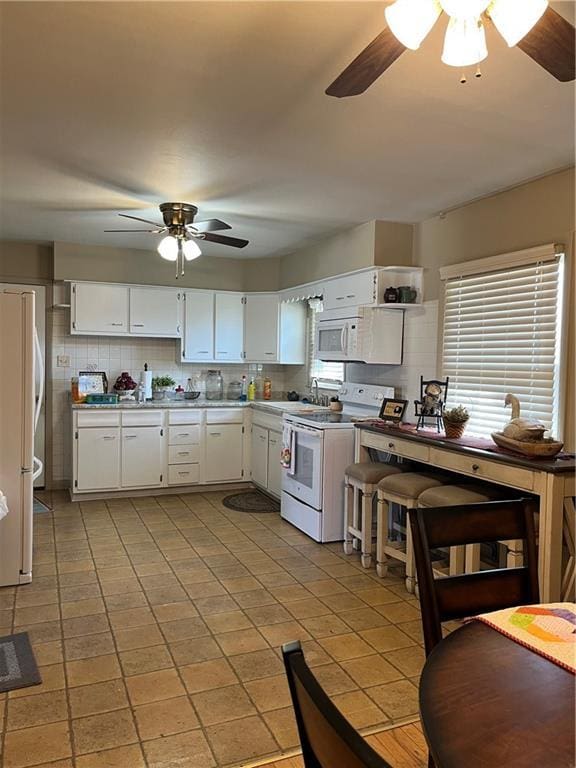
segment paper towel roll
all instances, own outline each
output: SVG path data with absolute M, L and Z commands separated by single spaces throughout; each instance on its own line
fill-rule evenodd
M 149 370 L 145 371 L 142 371 L 140 375 L 140 380 L 144 393 L 144 399 L 152 399 L 152 372 Z

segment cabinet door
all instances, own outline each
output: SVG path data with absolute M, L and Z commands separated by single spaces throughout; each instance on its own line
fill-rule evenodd
M 242 479 L 243 473 L 243 439 L 242 424 L 215 424 L 206 426 L 205 452 L 206 458 L 205 482 L 222 482 Z
M 176 290 L 156 288 L 130 288 L 130 333 L 146 336 L 178 337 L 180 333 L 180 294 Z
M 243 298 L 240 294 L 216 293 L 215 298 L 215 359 L 224 362 L 238 362 L 242 361 L 244 333 L 243 334 L 244 309 Z
M 75 486 L 75 490 L 82 491 L 92 491 L 118 488 L 120 484 L 120 428 L 81 428 L 77 430 L 77 474 Z
M 123 488 L 132 488 L 158 486 L 162 484 L 163 464 L 163 451 L 162 428 L 154 426 L 149 427 L 125 427 L 122 431 L 122 460 L 121 483 Z
M 298 302 L 288 303 L 280 303 L 279 355 L 278 363 L 302 365 L 306 363 L 307 339 L 306 331 L 307 321 L 307 308 L 305 302 Z
M 125 335 L 129 332 L 128 321 L 128 287 L 119 285 L 77 283 L 72 286 L 72 324 L 71 333 L 83 333 L 105 335 Z
M 352 274 L 326 281 L 324 288 L 324 309 L 337 309 L 341 307 L 370 305 L 377 302 L 376 277 L 375 271 L 369 271 L 356 274 Z
M 252 428 L 252 454 L 251 458 L 252 466 L 252 480 L 257 484 L 267 489 L 268 483 L 268 430 L 255 424 Z
M 182 362 L 210 361 L 214 359 L 214 292 L 196 292 L 192 291 L 185 294 L 184 320 L 184 334 L 182 342 Z
M 276 362 L 278 357 L 278 296 L 274 294 L 253 294 L 246 296 L 244 332 L 245 344 L 245 360 L 253 362 Z
M 282 438 L 280 432 L 270 430 L 268 441 L 268 478 L 267 487 L 269 491 L 278 497 L 281 495 L 281 468 L 280 459 Z

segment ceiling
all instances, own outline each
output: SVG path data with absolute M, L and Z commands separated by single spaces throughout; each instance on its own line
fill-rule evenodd
M 458 204 L 574 163 L 574 86 L 557 82 L 518 49 L 508 49 L 493 29 L 488 32 L 490 56 L 482 66 L 483 78 L 460 85 L 458 71 L 440 63 L 444 22 L 440 22 L 418 52 L 408 52 L 362 96 L 340 101 L 323 95 L 324 88 L 382 28 L 384 2 L 298 2 L 268 0 L 257 2 L 0 2 L 1 239 L 55 240 L 150 249 L 153 236 L 104 234 L 103 229 L 131 227 L 114 215 L 120 211 L 155 218 L 153 208 L 166 199 L 198 203 L 201 218 L 220 217 L 234 226 L 231 234 L 251 240 L 243 252 L 206 243 L 205 253 L 246 258 L 281 255 L 338 230 L 373 219 L 414 222 Z M 574 22 L 574 2 L 556 2 L 553 7 Z

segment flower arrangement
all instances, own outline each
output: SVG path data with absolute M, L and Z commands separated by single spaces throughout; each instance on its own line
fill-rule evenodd
M 445 429 L 446 437 L 451 438 L 460 438 L 463 434 L 470 416 L 468 411 L 462 404 L 455 407 L 444 411 L 442 416 Z

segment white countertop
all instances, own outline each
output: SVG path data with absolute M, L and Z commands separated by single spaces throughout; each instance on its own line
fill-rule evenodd
M 142 403 L 125 401 L 114 404 L 98 404 L 72 403 L 72 410 L 136 410 L 159 409 L 240 408 L 251 407 L 256 409 L 278 413 L 291 412 L 301 412 L 322 411 L 329 410 L 325 407 L 297 401 L 272 401 L 264 400 L 250 401 L 228 400 L 208 400 L 201 398 L 195 400 L 170 400 L 148 401 Z

